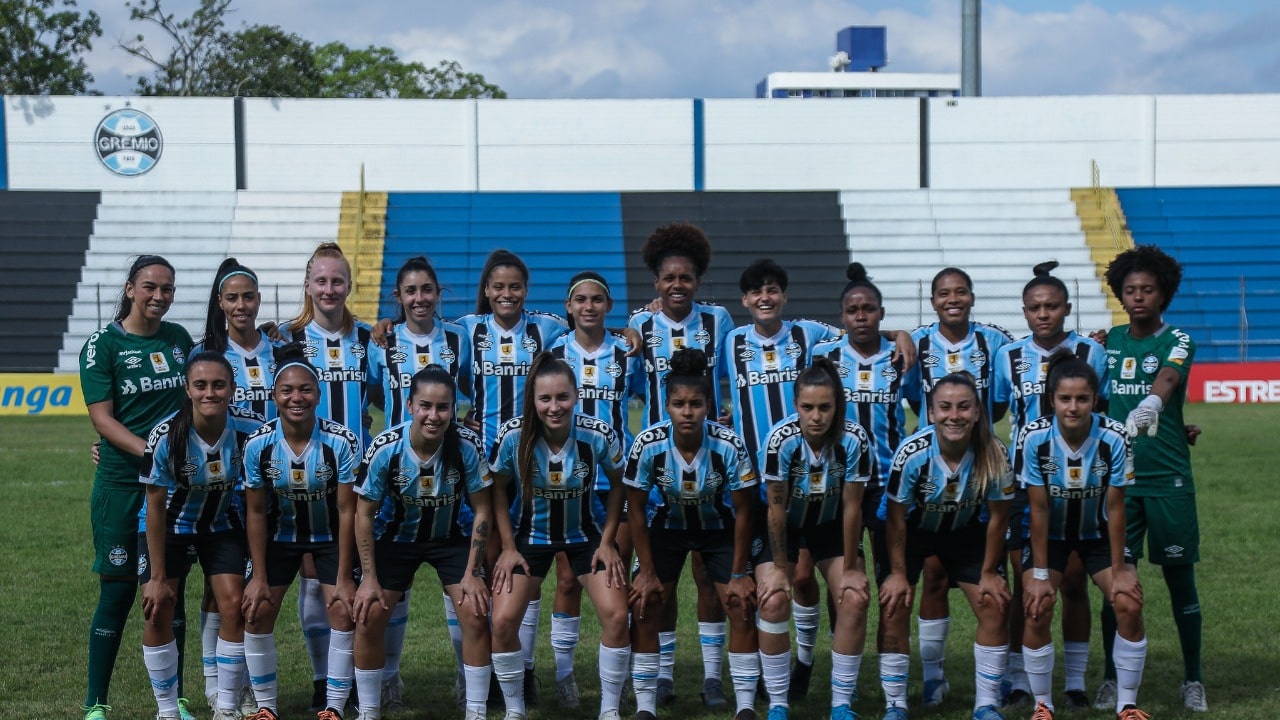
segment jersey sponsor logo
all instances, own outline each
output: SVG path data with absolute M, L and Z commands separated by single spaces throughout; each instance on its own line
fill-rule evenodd
M 86 343 L 85 350 L 85 365 L 86 369 L 96 366 L 96 342 L 100 337 L 103 331 L 98 331 L 89 337 Z
M 1159 367 L 1159 358 L 1153 353 L 1149 353 L 1143 357 L 1141 366 L 1144 373 L 1151 374 L 1155 374 Z
M 352 382 L 363 383 L 367 377 L 367 373 L 351 367 L 339 369 L 322 370 L 318 372 L 318 379 L 322 382 Z
M 528 363 L 511 364 L 495 363 L 491 361 L 473 362 L 473 368 L 474 374 L 482 376 L 499 377 L 518 377 L 527 375 L 530 367 Z
M 127 377 L 121 387 L 121 394 L 126 395 L 134 394 L 138 392 L 138 388 L 132 380 Z
M 650 333 L 645 340 L 646 347 L 654 348 L 660 347 L 663 343 L 663 337 L 656 331 Z
M 938 367 L 940 360 L 938 356 L 934 353 L 929 353 L 920 361 L 923 367 L 931 369 Z
M 314 502 L 326 499 L 328 495 L 332 494 L 330 488 L 326 488 L 314 491 L 277 490 L 277 494 L 283 499 L 298 502 Z
M 402 364 L 406 363 L 408 359 L 408 355 L 405 348 L 401 346 L 395 346 L 390 349 L 389 357 L 391 364 Z
M 1126 384 L 1113 380 L 1111 386 L 1111 395 L 1130 395 L 1137 396 L 1150 394 L 1153 385 L 1146 383 Z
M 532 354 L 537 352 L 539 348 L 538 342 L 532 337 L 527 336 L 522 340 L 521 347 L 527 352 Z
M 130 356 L 125 359 L 124 363 L 127 369 L 134 370 L 141 366 L 142 362 L 142 358 L 135 356 Z
M 402 496 L 400 499 L 402 504 L 409 506 L 429 508 L 436 508 L 450 506 L 456 503 L 459 497 L 459 493 L 449 493 L 436 496 Z
M 584 386 L 579 388 L 579 400 L 597 400 L 614 402 L 623 400 L 626 397 L 624 392 L 608 388 L 588 387 Z
M 475 341 L 475 349 L 481 351 L 488 351 L 492 349 L 492 342 L 488 335 L 478 335 Z
M 1164 548 L 1164 551 L 1167 557 L 1172 558 L 1181 558 L 1186 548 L 1175 544 Z
M 587 492 L 587 488 L 567 488 L 560 490 L 546 490 L 535 486 L 532 493 L 534 497 L 541 498 L 547 500 L 569 500 L 580 497 Z
M 978 499 L 972 499 L 956 502 L 928 502 L 923 505 L 923 510 L 927 512 L 936 513 L 953 513 L 968 509 L 977 507 L 982 504 L 982 500 Z
M 121 567 L 127 562 L 128 554 L 126 549 L 121 545 L 114 545 L 108 553 L 108 560 L 110 564 L 117 567 Z
M 745 348 L 738 353 L 738 359 L 743 362 L 749 362 L 755 359 L 756 355 L 755 351 L 749 348 Z
M 710 343 L 711 337 L 708 331 L 704 328 L 699 328 L 694 335 L 694 340 L 701 345 L 705 346 Z
M 1021 398 L 1034 396 L 1043 394 L 1045 390 L 1045 386 L 1043 382 L 1032 382 L 1024 381 L 1014 385 L 1018 392 L 1017 397 Z
M 1025 359 L 1020 359 L 1014 366 L 1014 372 L 1019 375 L 1026 374 L 1032 367 L 1032 363 Z
M 1180 345 L 1175 347 L 1170 351 L 1168 359 L 1172 362 L 1179 364 L 1189 356 L 1189 354 L 1186 348 Z
M 1040 463 L 1042 475 L 1054 475 L 1060 470 L 1060 466 L 1055 461 L 1051 460 L 1046 460 Z
M 1055 485 L 1049 485 L 1047 489 L 1049 497 L 1054 499 L 1069 500 L 1082 500 L 1089 499 L 1101 496 L 1106 493 L 1106 486 L 1076 487 L 1062 487 Z
M 793 383 L 799 375 L 799 371 L 793 368 L 762 371 L 751 371 L 743 375 L 739 375 L 735 384 L 738 388 L 760 385 L 773 384 Z

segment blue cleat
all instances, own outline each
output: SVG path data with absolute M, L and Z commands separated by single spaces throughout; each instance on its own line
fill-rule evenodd
M 973 720 L 1006 720 L 994 705 L 987 705 L 976 709 L 973 713 Z
M 767 717 L 767 720 L 789 720 L 789 706 L 777 705 L 770 707 Z
M 906 709 L 895 705 L 888 708 L 882 718 L 882 720 L 908 720 Z
M 939 680 L 926 680 L 924 684 L 922 705 L 927 708 L 932 708 L 941 705 L 949 692 L 949 683 L 944 679 Z

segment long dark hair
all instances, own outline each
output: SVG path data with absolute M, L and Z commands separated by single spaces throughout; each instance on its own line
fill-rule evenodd
M 485 292 L 487 285 L 494 270 L 499 267 L 505 266 L 515 268 L 522 276 L 525 283 L 529 282 L 529 271 L 527 266 L 519 256 L 507 249 L 497 249 L 490 253 L 482 269 L 477 293 L 476 314 L 488 314 L 492 312 L 492 306 Z
M 440 285 L 437 274 L 429 261 L 423 256 L 416 256 L 408 259 L 401 266 L 397 274 L 395 282 L 395 288 L 398 292 L 406 275 L 412 272 L 421 272 L 426 273 L 437 288 L 437 299 L 440 293 Z M 403 323 L 406 319 L 403 303 L 397 302 L 397 323 Z M 437 300 L 437 315 L 439 309 Z
M 959 385 L 970 389 L 975 399 L 975 404 L 979 411 L 979 416 L 973 427 L 969 445 L 974 454 L 972 480 L 979 496 L 983 497 L 992 482 L 998 482 L 1001 477 L 1009 471 L 1005 449 L 994 435 L 988 418 L 987 411 L 972 375 L 964 371 L 949 374 L 938 380 L 930 394 L 930 402 L 937 397 L 937 388 L 943 385 Z
M 161 265 L 167 268 L 176 276 L 176 271 L 173 265 L 163 257 L 159 255 L 141 255 L 135 259 L 128 272 L 126 285 L 135 283 L 138 275 L 144 268 L 156 265 Z M 121 321 L 129 316 L 132 306 L 132 301 L 122 288 L 118 309 L 114 319 L 115 323 Z
M 221 353 L 227 351 L 228 343 L 227 317 L 220 305 L 221 290 L 227 279 L 234 275 L 241 275 L 252 279 L 256 289 L 258 282 L 258 277 L 252 270 L 238 262 L 235 257 L 228 257 L 218 267 L 210 293 L 210 297 L 206 316 L 205 331 L 203 341 L 204 349 Z
M 832 448 L 838 444 L 844 432 L 845 416 L 845 400 L 843 388 L 836 365 L 828 357 L 816 357 L 808 367 L 801 371 L 794 382 L 794 397 L 798 400 L 801 388 L 806 387 L 827 387 L 831 389 L 835 402 L 833 420 L 822 439 L 823 448 Z
M 456 470 L 460 477 L 466 478 L 466 472 L 461 450 L 460 432 L 456 414 L 456 404 L 457 390 L 455 380 L 443 366 L 433 363 L 414 373 L 411 382 L 410 400 L 428 386 L 442 385 L 447 388 L 454 410 L 454 415 L 445 430 L 440 451 L 444 467 Z
M 544 376 L 562 375 L 568 379 L 571 386 L 576 388 L 576 377 L 572 368 L 562 360 L 556 358 L 548 352 L 540 352 L 534 359 L 530 367 L 525 386 L 522 407 L 521 434 L 518 446 L 517 457 L 521 485 L 526 503 L 532 498 L 532 480 L 535 473 L 535 457 L 534 448 L 537 441 L 545 432 L 544 424 L 537 414 L 535 400 L 535 387 L 537 379 Z
M 186 463 L 186 456 L 190 431 L 192 426 L 194 413 L 193 402 L 189 395 L 184 394 L 181 406 L 169 422 L 169 442 L 170 446 L 169 463 L 172 476 L 178 481 L 184 480 L 181 469 Z M 197 365 L 203 363 L 212 363 L 221 366 L 225 371 L 229 380 L 234 383 L 234 372 L 230 363 L 222 353 L 206 349 L 192 356 L 186 365 L 185 373 L 189 376 L 192 369 Z

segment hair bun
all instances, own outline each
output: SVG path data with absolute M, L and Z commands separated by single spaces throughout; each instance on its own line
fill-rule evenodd
M 1059 266 L 1059 262 L 1055 260 L 1050 260 L 1036 265 L 1033 269 L 1034 276 L 1039 277 L 1047 277 Z
M 671 357 L 669 362 L 670 372 L 677 375 L 695 377 L 705 377 L 707 370 L 707 357 L 704 351 L 694 348 L 684 348 L 674 353 Z
M 868 280 L 868 276 L 866 268 L 859 262 L 852 262 L 847 266 L 846 273 L 847 279 L 853 282 L 862 282 Z

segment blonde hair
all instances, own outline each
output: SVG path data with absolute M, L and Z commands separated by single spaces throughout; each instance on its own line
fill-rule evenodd
M 307 262 L 304 281 L 309 283 L 311 270 L 315 261 L 319 258 L 330 258 L 340 261 L 345 269 L 349 285 L 353 280 L 351 266 L 340 246 L 333 242 L 327 242 L 319 245 Z M 286 329 L 291 333 L 301 332 L 314 319 L 315 313 L 314 303 L 309 293 L 304 290 L 302 308 L 298 315 L 287 324 Z M 356 318 L 344 302 L 342 328 L 343 333 L 350 333 L 354 327 Z

